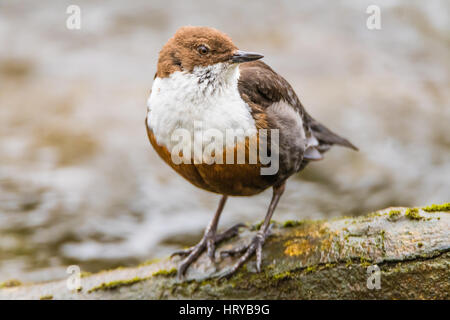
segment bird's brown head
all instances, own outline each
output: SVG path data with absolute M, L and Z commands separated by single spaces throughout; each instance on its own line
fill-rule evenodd
M 162 78 L 170 76 L 173 72 L 180 71 L 192 72 L 195 67 L 205 67 L 221 63 L 232 64 L 260 59 L 262 55 L 256 53 L 240 51 L 233 43 L 230 37 L 223 33 L 213 28 L 203 27 L 186 26 L 178 29 L 173 37 L 169 39 L 160 52 L 158 63 L 156 76 Z

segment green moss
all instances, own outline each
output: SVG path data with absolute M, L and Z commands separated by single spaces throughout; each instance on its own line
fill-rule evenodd
M 165 269 L 159 270 L 157 271 L 152 274 L 152 276 L 161 276 L 168 277 L 175 276 L 177 273 L 177 269 L 175 268 L 173 268 L 169 270 L 163 270 Z
M 305 274 L 311 273 L 317 271 L 317 267 L 315 266 L 310 266 L 305 269 Z
M 413 220 L 422 220 L 423 218 L 419 213 L 419 209 L 417 208 L 409 208 L 405 211 L 405 215 L 408 219 Z
M 41 300 L 51 300 L 53 299 L 53 295 L 43 295 L 45 296 L 41 296 L 40 299 Z
M 310 274 L 315 272 L 333 268 L 337 266 L 337 264 L 335 263 L 327 263 L 325 264 L 321 264 L 309 266 L 305 268 L 304 268 L 300 271 L 299 272 L 305 275 Z M 297 272 L 294 270 L 290 270 L 292 271 L 287 271 L 270 276 L 265 277 L 270 281 L 272 279 L 276 280 L 291 279 L 294 277 Z
M 252 225 L 250 229 L 254 231 L 256 231 L 260 230 L 260 229 L 264 222 L 264 220 L 261 220 L 261 221 L 253 225 Z M 273 220 L 270 220 L 270 224 L 273 224 L 278 226 L 282 224 L 281 223 L 277 221 Z
M 138 267 L 141 267 L 151 265 L 157 262 L 161 261 L 161 259 L 160 258 L 157 258 L 153 259 L 147 260 L 139 264 Z
M 388 213 L 389 217 L 388 220 L 394 221 L 398 220 L 398 219 L 401 215 L 401 211 L 399 210 L 392 210 Z
M 252 224 L 251 230 L 259 230 L 264 222 L 264 220 L 261 220 L 261 221 L 253 225 Z
M 104 290 L 110 290 L 125 286 L 130 286 L 136 283 L 144 281 L 149 279 L 149 277 L 142 278 L 138 277 L 133 277 L 135 278 L 124 280 L 118 280 L 112 281 L 108 283 L 103 283 L 98 286 L 93 288 L 88 291 L 88 293 L 91 293 L 95 291 Z
M 367 214 L 366 213 L 366 217 L 376 217 L 384 215 L 378 211 L 374 211 L 376 212 L 371 212 Z
M 209 285 L 213 286 L 217 284 L 217 279 L 207 278 L 209 279 L 205 279 L 200 282 L 201 287 L 202 286 Z
M 278 275 L 272 275 L 269 271 L 265 269 L 261 272 L 257 273 L 253 272 L 249 272 L 246 263 L 237 273 L 231 276 L 227 281 L 229 285 L 233 288 L 239 287 L 241 288 L 253 285 L 257 283 L 269 283 Z M 222 279 L 218 281 L 225 281 Z M 284 273 L 280 273 L 280 275 Z
M 83 271 L 82 273 L 81 271 L 80 277 L 83 278 L 87 277 L 93 274 L 90 272 Z
M 367 267 L 371 265 L 371 264 L 368 260 L 363 257 L 360 257 L 360 265 L 363 267 Z
M 0 283 L 0 289 L 4 288 L 8 288 L 15 287 L 22 285 L 21 281 L 20 281 L 16 279 L 11 279 L 4 282 Z
M 446 211 L 450 211 L 450 203 L 443 203 L 445 204 L 438 205 L 434 204 L 430 206 L 423 207 L 422 210 L 426 211 L 427 212 L 437 212 Z
M 346 267 L 350 267 L 353 263 L 351 259 L 347 259 L 346 263 L 345 264 Z
M 246 281 L 244 280 L 248 279 L 248 274 L 247 264 L 244 264 L 236 273 L 232 275 L 232 276 L 229 280 L 233 286 L 236 282 L 237 283 L 241 281 Z
M 292 220 L 288 220 L 283 223 L 283 227 L 287 228 L 291 227 L 295 227 L 300 225 L 303 223 L 300 221 Z
M 292 277 L 292 273 L 289 271 L 288 271 L 278 274 L 273 275 L 272 279 L 273 278 L 275 280 L 281 280 L 285 279 L 290 278 Z

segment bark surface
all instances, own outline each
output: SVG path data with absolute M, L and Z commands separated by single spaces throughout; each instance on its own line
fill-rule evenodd
M 68 289 L 67 279 L 46 283 L 16 285 L 14 281 L 4 284 L 0 292 L 0 299 L 450 299 L 450 203 L 417 209 L 399 208 L 389 208 L 357 218 L 342 218 L 325 221 L 288 221 L 284 223 L 275 223 L 272 236 L 267 240 L 263 250 L 263 267 L 261 273 L 256 273 L 254 257 L 236 274 L 228 280 L 218 280 L 218 276 L 233 264 L 235 258 L 227 257 L 214 264 L 204 255 L 188 270 L 185 281 L 176 280 L 176 268 L 181 258 L 164 259 L 156 262 L 148 262 L 133 268 L 123 268 L 92 274 L 81 274 L 81 288 L 77 290 Z M 218 252 L 249 241 L 254 234 L 257 227 L 241 230 L 239 236 L 218 247 Z

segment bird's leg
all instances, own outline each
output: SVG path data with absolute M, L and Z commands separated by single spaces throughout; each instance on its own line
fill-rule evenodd
M 243 253 L 243 254 L 231 269 L 221 276 L 221 278 L 226 278 L 234 274 L 252 255 L 256 253 L 256 264 L 257 270 L 259 273 L 261 268 L 262 254 L 262 247 L 266 239 L 270 233 L 270 222 L 276 207 L 285 189 L 285 182 L 280 184 L 273 187 L 273 195 L 269 206 L 268 211 L 265 217 L 264 222 L 260 229 L 248 245 L 246 245 L 233 249 L 220 252 L 222 256 L 230 255 L 234 255 L 239 253 Z
M 232 238 L 239 234 L 239 228 L 243 227 L 247 227 L 246 225 L 242 223 L 238 223 L 225 231 L 216 235 L 215 238 L 215 245 L 219 244 L 221 242 Z M 173 252 L 170 257 L 173 257 L 178 255 L 181 256 L 186 256 L 190 254 L 198 245 L 188 248 L 184 249 Z M 210 256 L 214 257 L 214 254 Z
M 181 263 L 178 270 L 178 277 L 181 278 L 185 273 L 187 269 L 206 249 L 208 255 L 213 263 L 215 260 L 215 250 L 216 244 L 233 237 L 237 235 L 239 227 L 243 227 L 243 224 L 238 224 L 220 234 L 216 235 L 219 219 L 227 199 L 227 195 L 223 195 L 220 201 L 219 205 L 213 218 L 205 230 L 203 237 L 197 245 L 187 249 L 178 251 L 173 253 L 172 256 L 178 255 L 187 256 Z

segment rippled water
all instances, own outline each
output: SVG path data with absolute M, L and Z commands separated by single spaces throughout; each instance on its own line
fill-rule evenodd
M 159 159 L 148 143 L 144 125 L 147 98 L 152 82 L 159 49 L 178 27 L 187 24 L 213 26 L 228 33 L 240 48 L 264 53 L 266 62 L 290 81 L 310 113 L 334 130 L 349 138 L 362 150 L 358 153 L 338 148 L 327 153 L 325 161 L 313 164 L 297 177 L 293 177 L 275 215 L 276 220 L 358 215 L 391 205 L 421 205 L 450 201 L 450 111 L 449 100 L 450 50 L 449 1 L 377 1 L 381 7 L 382 29 L 374 31 L 366 29 L 366 8 L 373 1 L 282 1 L 213 1 L 78 1 L 82 11 L 82 30 L 71 31 L 65 28 L 67 1 L 14 1 L 0 1 L 0 182 L 0 281 L 12 278 L 34 281 L 65 277 L 66 265 L 77 263 L 83 270 L 92 271 L 164 256 L 174 249 L 197 242 L 220 197 L 195 188 L 179 177 Z M 269 191 L 255 197 L 230 199 L 220 224 L 223 228 L 239 221 L 254 222 L 263 218 L 271 195 Z

